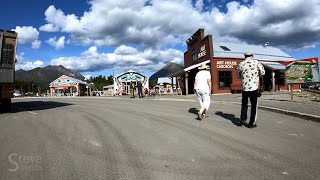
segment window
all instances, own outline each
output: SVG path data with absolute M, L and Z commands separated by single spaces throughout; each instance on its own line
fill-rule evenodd
M 223 89 L 224 88 L 230 88 L 230 84 L 232 84 L 232 71 L 219 71 L 218 75 L 219 83 L 219 88 Z
M 197 56 L 196 52 L 196 48 L 193 48 L 192 51 L 192 60 L 195 61 L 198 59 Z
M 225 46 L 219 46 L 225 51 L 232 51 L 230 49 Z

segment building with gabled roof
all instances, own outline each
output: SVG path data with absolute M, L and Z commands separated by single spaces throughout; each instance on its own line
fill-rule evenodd
M 236 68 L 239 63 L 244 60 L 244 53 L 248 51 L 252 52 L 254 55 L 254 59 L 256 59 L 262 63 L 266 70 L 266 74 L 263 79 L 264 81 L 264 90 L 270 91 L 283 90 L 287 90 L 288 88 L 286 83 L 285 74 L 286 69 L 285 62 L 295 61 L 295 59 L 286 53 L 277 48 L 269 46 L 268 44 L 262 45 L 254 45 L 230 43 L 218 42 L 213 41 L 212 35 L 204 36 L 204 29 L 199 29 L 186 41 L 187 45 L 187 50 L 184 54 L 184 69 L 178 72 L 172 74 L 172 77 L 178 77 L 183 80 L 182 89 L 183 93 L 186 94 L 193 93 L 193 87 L 195 76 L 198 71 L 198 67 L 203 63 L 207 64 L 212 68 L 210 68 L 212 79 L 212 94 L 223 93 L 229 93 L 235 90 L 241 90 L 241 80 L 236 75 Z M 235 87 L 238 89 L 231 89 Z
M 65 95 L 76 96 L 84 95 L 87 91 L 87 86 L 89 85 L 85 82 L 81 80 L 77 79 L 64 75 L 61 76 L 52 82 L 51 82 L 49 86 L 50 88 L 50 96 L 61 96 Z
M 146 76 L 132 70 L 129 70 L 129 71 L 121 73 L 114 78 L 114 94 L 125 95 L 131 94 L 130 93 L 130 82 L 132 81 L 134 84 L 136 87 L 139 80 L 142 84 L 143 88 L 145 88 L 149 89 L 149 80 Z

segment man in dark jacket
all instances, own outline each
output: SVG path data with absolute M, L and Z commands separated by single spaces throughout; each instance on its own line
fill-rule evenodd
M 139 98 L 143 98 L 142 93 L 142 84 L 140 80 L 137 82 L 137 85 Z

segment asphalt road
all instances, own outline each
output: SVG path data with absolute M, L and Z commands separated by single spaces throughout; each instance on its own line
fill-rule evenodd
M 149 98 L 138 99 L 122 98 L 45 98 L 13 99 L 13 112 L 0 114 L 0 141 L 1 145 L 0 164 L 0 180 L 15 179 L 50 179 L 54 180 L 73 179 L 175 179 L 305 179 L 320 179 L 320 123 L 313 122 L 267 111 L 259 110 L 257 128 L 251 129 L 234 125 L 238 120 L 240 109 L 239 105 L 218 102 L 211 104 L 209 118 L 198 121 L 195 114 L 198 103 L 180 100 L 160 100 Z

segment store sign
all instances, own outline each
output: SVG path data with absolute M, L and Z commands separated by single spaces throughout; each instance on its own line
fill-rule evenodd
M 319 71 L 318 58 L 307 58 L 309 59 L 305 59 L 288 62 L 282 63 L 283 64 L 286 66 L 286 79 L 287 83 L 300 83 L 315 82 L 319 82 Z
M 203 45 L 200 49 L 200 53 L 198 55 L 198 59 L 206 55 L 206 51 L 205 47 L 207 46 Z
M 225 68 L 234 68 L 235 65 L 236 67 L 237 63 L 236 61 L 217 61 L 217 63 L 216 64 L 218 69 Z

